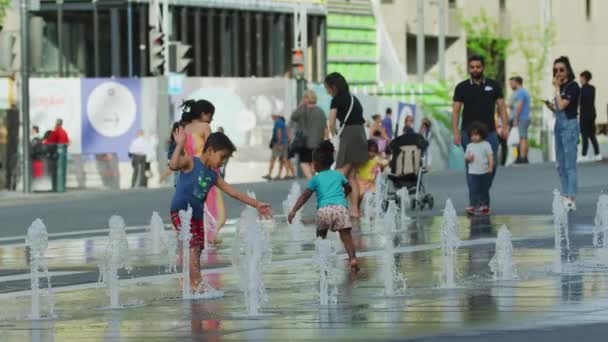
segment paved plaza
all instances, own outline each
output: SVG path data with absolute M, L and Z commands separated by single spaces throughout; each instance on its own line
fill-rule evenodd
M 243 189 L 250 188 L 262 199 L 268 198 L 275 209 L 275 224 L 268 226 L 272 244 L 272 262 L 263 272 L 269 299 L 256 318 L 247 315 L 236 272 L 231 266 L 232 243 L 235 232 L 235 219 L 222 232 L 223 244 L 203 253 L 203 274 L 211 285 L 224 291 L 224 298 L 182 301 L 178 274 L 165 272 L 166 257 L 151 253 L 150 241 L 143 228 L 154 210 L 164 213 L 171 189 L 109 193 L 69 193 L 63 198 L 48 196 L 6 198 L 0 205 L 2 220 L 0 246 L 0 341 L 188 340 L 207 341 L 401 341 L 410 340 L 433 341 L 572 341 L 584 336 L 586 341 L 604 341 L 608 330 L 608 249 L 593 248 L 591 235 L 597 197 L 607 182 L 604 164 L 582 166 L 579 210 L 570 216 L 570 250 L 563 253 L 564 271 L 560 274 L 553 273 L 554 233 L 551 212 L 552 189 L 557 180 L 553 166 L 547 165 L 501 169 L 494 191 L 494 216 L 470 219 L 460 216 L 458 234 L 462 242 L 456 254 L 456 287 L 448 289 L 441 286 L 442 257 L 440 247 L 441 209 L 449 196 L 461 212 L 464 205 L 464 177 L 461 172 L 436 173 L 428 178 L 429 189 L 436 197 L 437 209 L 414 216 L 412 221 L 388 236 L 376 225 L 362 224 L 353 231 L 361 268 L 360 273 L 352 277 L 344 259 L 339 260 L 337 304 L 319 305 L 319 273 L 312 261 L 314 253 L 314 226 L 307 224 L 297 235 L 287 229 L 280 205 L 291 183 L 283 182 L 243 185 Z M 30 308 L 29 254 L 23 239 L 26 229 L 37 216 L 47 223 L 50 238 L 48 255 L 56 318 L 37 321 L 27 320 Z M 134 269 L 121 273 L 120 299 L 124 309 L 107 310 L 109 299 L 105 288 L 98 284 L 98 259 L 107 241 L 107 219 L 113 214 L 123 215 L 128 225 L 129 260 Z M 514 257 L 518 272 L 518 280 L 494 282 L 488 264 L 494 253 L 497 230 L 504 223 L 513 235 Z M 389 260 L 406 280 L 407 286 L 402 293 L 386 296 L 383 266 Z M 235 218 L 243 206 L 229 201 L 229 216 Z M 342 246 L 335 234 L 330 234 L 341 257 L 345 258 Z M 392 256 L 387 260 L 384 250 L 387 242 L 394 246 Z M 311 204 L 304 212 L 304 219 L 309 222 L 314 208 Z

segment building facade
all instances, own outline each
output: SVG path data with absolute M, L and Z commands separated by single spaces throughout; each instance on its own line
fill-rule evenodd
M 497 30 L 504 38 L 513 38 L 513 34 L 518 30 L 539 31 L 545 25 L 554 25 L 555 33 L 555 43 L 549 48 L 548 57 L 541 94 L 531 94 L 537 98 L 545 98 L 550 95 L 551 84 L 550 75 L 553 59 L 563 55 L 568 56 L 577 75 L 584 70 L 590 70 L 593 74 L 592 82 L 596 87 L 596 105 L 599 123 L 608 123 L 608 71 L 608 67 L 603 61 L 603 57 L 608 55 L 608 37 L 604 33 L 608 27 L 603 15 L 608 12 L 608 2 L 596 0 L 440 0 L 436 1 L 423 1 L 425 47 L 424 70 L 425 82 L 438 81 L 439 67 L 438 37 L 439 33 L 439 2 L 444 1 L 447 9 L 445 17 L 446 39 L 444 54 L 445 58 L 446 80 L 451 84 L 466 76 L 467 38 L 460 23 L 460 16 L 470 17 L 480 14 L 482 10 L 497 23 Z M 417 0 L 381 0 L 381 14 L 400 62 L 405 69 L 408 76 L 408 81 L 416 81 L 416 69 Z M 516 74 L 526 78 L 526 61 L 513 45 L 508 51 L 504 66 L 505 79 Z

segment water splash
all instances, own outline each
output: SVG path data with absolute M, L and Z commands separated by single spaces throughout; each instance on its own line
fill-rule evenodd
M 375 210 L 374 209 L 375 217 L 375 222 L 381 222 L 384 211 L 383 206 L 386 200 L 386 181 L 383 174 L 381 172 L 376 176 L 375 185 L 376 190 L 374 198 Z
M 593 239 L 593 243 L 594 247 L 599 247 L 608 248 L 608 194 L 603 193 L 599 196 L 597 204 L 596 215 L 594 220 Z
M 393 237 L 396 230 L 397 207 L 394 201 L 390 201 L 383 220 L 385 246 L 383 255 L 382 272 L 384 284 L 384 292 L 386 296 L 390 296 L 399 295 L 405 293 L 406 287 L 406 281 L 402 274 L 398 272 L 394 260 L 394 250 Z
M 399 199 L 400 216 L 401 224 L 405 227 L 407 227 L 406 224 L 409 221 L 411 221 L 411 219 L 407 214 L 407 210 L 410 206 L 411 205 L 409 193 L 408 189 L 405 187 L 400 188 L 396 193 Z
M 456 278 L 456 267 L 455 263 L 456 253 L 460 243 L 458 236 L 459 225 L 458 224 L 458 217 L 455 209 L 450 199 L 447 198 L 442 220 L 441 232 L 440 230 L 441 240 L 442 262 L 443 266 L 442 273 L 442 287 L 447 288 L 454 288 L 456 285 L 455 276 Z
M 239 277 L 239 285 L 244 294 L 244 297 L 247 314 L 251 316 L 257 316 L 262 305 L 268 301 L 268 298 L 262 276 L 265 268 L 271 263 L 272 252 L 269 235 L 262 225 L 258 220 L 257 210 L 251 207 L 246 207 L 241 214 L 239 221 L 236 227 L 236 232 L 232 248 L 232 263 Z M 256 198 L 253 193 L 248 193 L 250 197 Z
M 337 283 L 336 279 L 337 269 L 337 256 L 335 248 L 332 241 L 327 239 L 323 239 L 319 237 L 314 241 L 316 254 L 313 258 L 314 264 L 318 267 L 320 276 L 319 295 L 320 305 L 337 304 Z
M 163 247 L 165 263 L 165 271 L 169 273 L 177 273 L 177 264 L 176 259 L 178 251 L 178 237 L 174 230 L 166 230 L 164 233 L 163 243 Z
M 164 224 L 159 214 L 155 211 L 152 215 L 149 225 L 147 229 L 148 233 L 148 240 L 150 244 L 149 252 L 154 255 L 158 255 L 161 254 L 164 243 L 163 239 L 167 237 L 164 233 Z
M 295 205 L 297 201 L 301 194 L 301 190 L 300 186 L 298 182 L 293 182 L 287 197 L 282 203 L 283 209 L 284 214 L 287 216 Z M 301 211 L 298 211 L 295 216 L 291 224 L 288 223 L 289 235 L 291 241 L 296 241 L 300 240 L 300 234 L 303 228 Z
M 516 266 L 513 259 L 513 248 L 511 234 L 506 225 L 503 224 L 499 229 L 497 239 L 496 241 L 495 254 L 488 264 L 493 274 L 493 280 L 513 280 L 518 278 Z
M 36 219 L 28 229 L 26 239 L 26 244 L 29 248 L 31 275 L 30 273 L 31 289 L 31 311 L 29 318 L 33 320 L 41 319 L 41 314 L 40 301 L 41 297 L 39 280 L 41 271 L 47 279 L 47 288 L 46 292 L 48 305 L 48 317 L 54 317 L 54 302 L 51 291 L 51 282 L 48 270 L 48 265 L 46 257 L 46 253 L 48 248 L 48 235 L 47 230 L 44 224 L 40 219 Z
M 110 300 L 110 309 L 118 309 L 122 308 L 119 298 L 120 285 L 118 272 L 120 269 L 131 270 L 128 257 L 128 244 L 125 226 L 124 218 L 114 215 L 109 220 L 109 225 L 110 229 L 109 236 L 109 240 L 102 254 L 100 262 L 98 266 L 100 271 L 100 277 L 99 281 L 104 283 L 108 289 Z
M 186 211 L 180 210 L 178 214 L 180 219 L 180 224 L 179 239 L 182 243 L 182 299 L 190 299 L 192 295 L 192 292 L 190 280 L 190 257 L 189 259 L 190 251 L 190 241 L 192 237 L 191 228 L 192 208 L 189 204 Z
M 370 192 L 371 191 L 367 191 L 363 194 L 362 201 L 362 208 L 363 212 L 362 223 L 365 226 L 370 226 L 374 213 L 375 208 L 374 205 L 374 193 Z
M 554 242 L 555 246 L 554 263 L 554 273 L 562 273 L 562 256 L 564 248 L 562 242 L 565 242 L 565 248 L 568 252 L 570 248 L 568 228 L 568 214 L 559 191 L 556 188 L 553 192 L 554 197 L 553 198 L 552 207 L 554 231 Z

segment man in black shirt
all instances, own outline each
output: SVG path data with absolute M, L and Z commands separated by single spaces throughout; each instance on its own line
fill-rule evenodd
M 497 159 L 497 152 L 499 143 L 495 120 L 495 110 L 497 106 L 503 123 L 508 123 L 509 121 L 503 96 L 502 87 L 495 81 L 485 77 L 483 73 L 484 69 L 484 61 L 482 56 L 474 55 L 468 59 L 468 67 L 470 78 L 461 82 L 456 86 L 453 99 L 452 114 L 452 125 L 454 136 L 454 144 L 462 146 L 465 151 L 469 141 L 468 132 L 470 125 L 474 122 L 479 122 L 485 125 L 488 131 L 486 139 L 492 147 L 495 162 Z M 503 124 L 500 133 L 505 140 L 508 137 L 509 129 L 508 125 Z M 470 204 L 466 209 L 468 213 L 474 214 L 478 208 L 471 207 L 474 199 L 470 198 Z M 471 180 L 468 171 L 468 164 L 465 164 L 467 175 L 467 185 L 470 189 Z M 497 163 L 494 162 L 490 186 L 494 178 Z M 460 115 L 462 109 L 462 123 L 459 127 Z M 489 213 L 489 208 L 485 208 L 483 213 Z
M 595 133 L 595 127 L 596 111 L 594 103 L 595 101 L 595 87 L 589 84 L 592 77 L 591 73 L 585 69 L 580 75 L 581 92 L 580 95 L 580 129 L 582 137 L 582 155 L 585 160 L 586 158 L 589 145 L 588 143 L 590 139 L 595 153 L 594 157 L 591 157 L 587 160 L 601 160 L 598 143 Z

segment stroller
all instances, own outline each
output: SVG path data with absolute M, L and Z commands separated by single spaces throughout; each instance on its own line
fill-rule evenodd
M 385 206 L 388 207 L 388 201 L 392 200 L 401 207 L 400 198 L 397 194 L 397 191 L 405 187 L 407 189 L 410 200 L 410 210 L 417 209 L 422 210 L 426 207 L 432 210 L 434 206 L 434 198 L 432 194 L 426 192 L 422 179 L 426 169 L 424 163 L 427 153 L 429 142 L 423 135 L 416 133 L 411 133 L 402 135 L 393 140 L 389 146 L 391 157 L 389 165 L 390 169 L 390 174 L 388 175 L 387 200 Z

